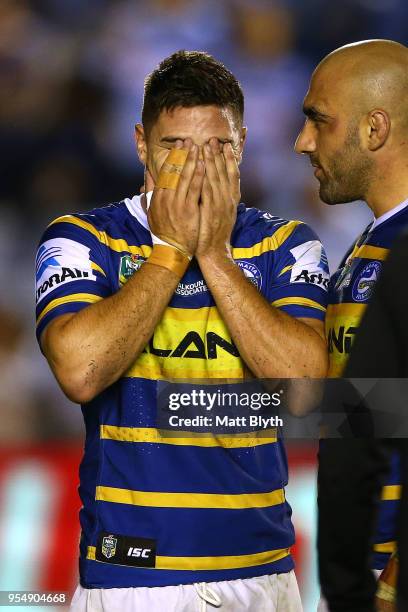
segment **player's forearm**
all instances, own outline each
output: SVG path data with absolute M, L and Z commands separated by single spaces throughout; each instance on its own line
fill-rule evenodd
M 116 294 L 89 306 L 55 327 L 51 324 L 49 329 L 44 332 L 43 345 L 44 351 L 55 375 L 65 393 L 74 401 L 81 403 L 88 402 L 123 375 L 144 349 L 170 300 L 179 281 L 178 275 L 164 268 L 146 263 L 131 278 Z
M 325 343 L 318 333 L 307 325 L 270 305 L 252 284 L 248 282 L 240 270 L 226 254 L 211 256 L 202 256 L 199 260 L 200 267 L 218 308 L 243 359 L 252 372 L 259 378 L 304 377 L 325 377 L 327 368 L 327 351 Z

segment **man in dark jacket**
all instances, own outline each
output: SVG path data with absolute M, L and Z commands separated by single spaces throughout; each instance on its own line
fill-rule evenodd
M 343 377 L 350 350 L 367 304 L 371 301 L 375 285 L 394 240 L 408 224 L 408 48 L 395 42 L 375 40 L 352 44 L 334 51 L 321 62 L 313 73 L 309 90 L 304 101 L 305 124 L 296 142 L 296 151 L 308 155 L 320 185 L 320 198 L 330 205 L 363 199 L 374 213 L 374 220 L 358 238 L 331 279 L 326 324 L 326 331 L 330 356 L 329 377 Z M 368 541 L 372 539 L 374 515 L 381 491 L 373 475 L 385 475 L 387 462 L 384 446 L 370 439 L 356 440 L 326 440 L 320 450 L 319 487 L 319 560 L 322 589 L 332 612 L 373 612 L 376 583 L 369 567 Z M 376 552 L 370 569 L 382 570 L 395 546 L 395 527 L 400 489 L 399 473 L 394 463 L 382 493 L 379 525 L 374 540 Z M 394 347 L 384 350 L 376 332 L 371 327 L 368 333 L 370 362 L 356 356 L 346 373 L 350 376 L 399 376 L 406 372 L 398 354 L 393 359 L 389 354 Z M 404 271 L 402 267 L 396 295 L 402 298 Z M 370 457 L 369 467 L 362 473 L 366 456 Z M 396 342 L 390 334 L 383 333 L 389 343 Z M 362 363 L 367 363 L 367 368 L 356 367 Z M 402 342 L 405 337 L 400 335 L 397 342 Z M 373 348 L 373 335 L 377 336 Z

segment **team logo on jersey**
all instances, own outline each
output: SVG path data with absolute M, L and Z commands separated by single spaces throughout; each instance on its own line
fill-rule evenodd
M 378 261 L 371 261 L 362 269 L 353 285 L 352 294 L 353 299 L 358 302 L 363 302 L 369 300 L 371 297 L 381 269 L 381 263 Z
M 260 292 L 262 285 L 262 276 L 260 271 L 257 266 L 252 263 L 248 262 L 244 260 L 236 260 L 235 263 L 242 269 L 244 274 L 248 280 L 254 284 Z
M 119 273 L 119 281 L 120 285 L 125 284 L 134 273 L 136 271 L 137 271 L 146 260 L 147 259 L 137 254 L 132 254 L 130 255 L 122 256 L 120 260 Z
M 103 555 L 108 559 L 109 559 L 115 556 L 116 552 L 117 540 L 113 535 L 111 535 L 103 537 L 102 542 L 101 550 Z
M 340 274 L 336 282 L 335 289 L 340 290 L 347 288 L 350 284 L 352 279 L 351 267 L 352 267 L 353 260 L 347 260 L 347 261 Z
M 352 275 L 351 272 L 346 272 L 345 274 L 341 276 L 338 283 L 336 285 L 336 289 L 338 290 L 342 290 L 347 288 L 350 284 L 352 279 Z

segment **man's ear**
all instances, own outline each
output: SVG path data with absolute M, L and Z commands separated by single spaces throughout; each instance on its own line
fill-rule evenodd
M 243 152 L 244 147 L 247 134 L 247 127 L 243 126 L 245 127 L 242 127 L 241 132 L 239 147 L 239 153 L 238 164 L 240 164 L 242 160 Z
M 385 111 L 378 109 L 371 111 L 367 117 L 366 141 L 367 147 L 370 151 L 376 151 L 384 145 L 389 135 L 391 125 L 389 116 Z
M 144 128 L 142 124 L 137 123 L 135 127 L 135 141 L 138 155 L 139 159 L 143 165 L 146 165 L 147 155 L 147 147 Z

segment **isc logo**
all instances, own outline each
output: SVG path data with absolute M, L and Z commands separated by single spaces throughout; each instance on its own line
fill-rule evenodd
M 128 557 L 136 557 L 149 558 L 149 552 L 150 554 L 152 549 L 148 548 L 136 548 L 130 547 L 127 554 Z

